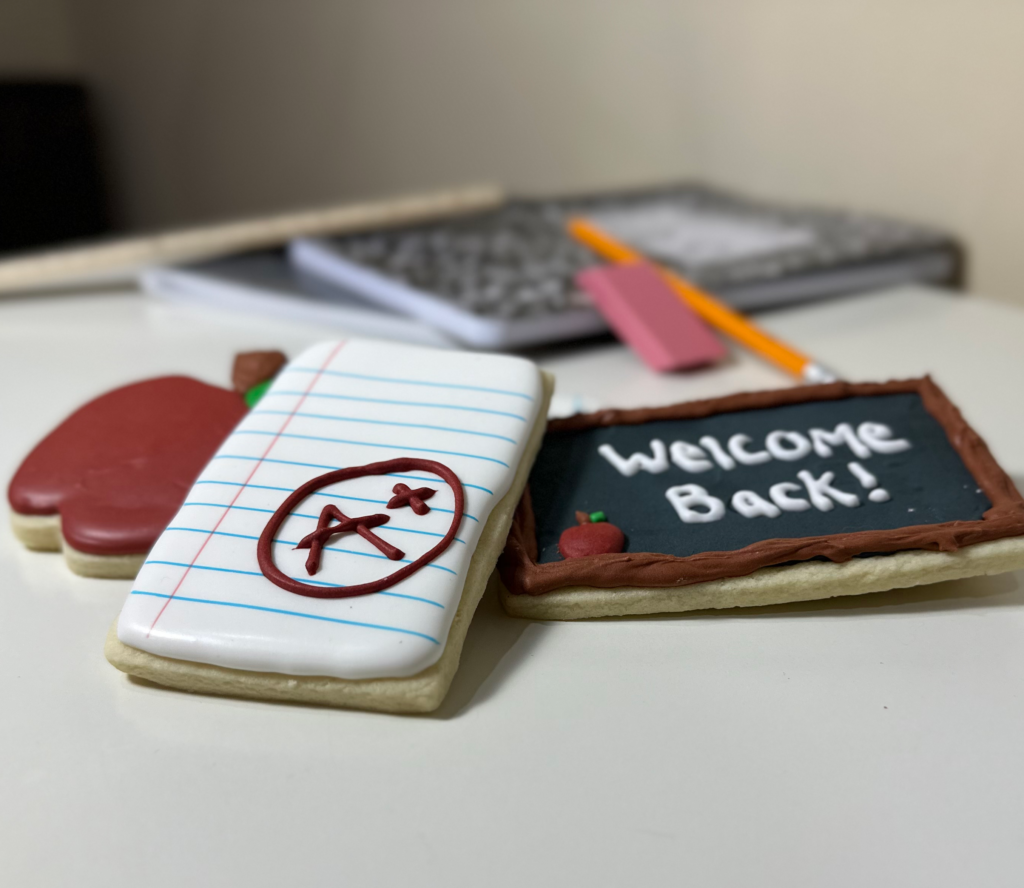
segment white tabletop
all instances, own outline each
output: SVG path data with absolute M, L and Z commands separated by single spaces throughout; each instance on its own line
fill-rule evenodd
M 723 613 L 565 623 L 533 623 L 506 618 L 494 600 L 485 599 L 469 631 L 462 663 L 446 703 L 434 717 L 402 717 L 191 696 L 131 681 L 104 662 L 101 645 L 131 583 L 80 578 L 68 572 L 60 556 L 25 552 L 8 532 L 0 532 L 0 871 L 4 885 L 542 885 L 1017 886 L 1024 870 L 1024 591 L 1016 574 L 851 599 Z M 0 476 L 8 478 L 33 443 L 79 403 L 117 384 L 158 374 L 185 372 L 225 386 L 234 351 L 277 346 L 290 353 L 335 332 L 156 304 L 122 294 L 0 301 L 0 417 Z M 1024 479 L 1024 313 L 999 304 L 909 289 L 762 316 L 763 324 L 851 379 L 881 379 L 933 373 L 1013 475 Z M 656 376 L 612 343 L 548 351 L 538 359 L 557 375 L 561 407 L 637 406 L 789 384 L 785 377 L 742 354 L 725 367 L 692 375 Z

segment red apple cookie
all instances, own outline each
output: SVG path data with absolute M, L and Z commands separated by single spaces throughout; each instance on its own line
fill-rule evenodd
M 14 533 L 30 550 L 63 551 L 68 565 L 78 574 L 103 577 L 134 577 L 152 545 L 184 501 L 192 483 L 247 410 L 245 394 L 278 370 L 286 358 L 279 353 L 258 353 L 236 357 L 235 392 L 183 376 L 162 377 L 138 382 L 107 392 L 76 410 L 34 448 L 13 476 L 8 491 Z

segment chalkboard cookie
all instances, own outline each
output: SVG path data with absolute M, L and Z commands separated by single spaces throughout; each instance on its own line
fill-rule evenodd
M 930 377 L 879 384 L 838 383 L 740 395 L 651 409 L 606 411 L 550 421 L 544 444 L 515 517 L 501 565 L 503 605 L 510 614 L 543 619 L 564 619 L 771 604 L 865 593 L 1024 568 L 1024 501 L 982 441 Z M 619 537 L 598 527 L 607 519 L 625 536 L 621 549 L 600 547 Z M 591 519 L 591 530 L 581 526 L 580 516 Z M 561 542 L 572 533 L 568 550 Z
M 8 489 L 12 530 L 27 548 L 44 551 L 62 551 L 71 570 L 87 577 L 134 578 L 155 540 L 179 508 L 191 484 L 261 390 L 287 360 L 281 352 L 253 352 L 236 356 L 233 373 L 234 391 L 210 385 L 186 376 L 168 376 L 141 381 L 107 392 L 79 408 L 35 446 L 14 474 Z
M 140 570 L 104 649 L 109 662 L 131 675 L 185 691 L 393 711 L 428 711 L 439 706 L 456 671 L 468 625 L 493 571 L 544 432 L 552 381 L 530 362 L 517 358 L 427 349 L 372 341 L 351 340 L 314 345 L 289 364 L 209 461 Z

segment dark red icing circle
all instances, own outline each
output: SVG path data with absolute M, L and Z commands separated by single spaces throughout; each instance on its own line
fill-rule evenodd
M 464 508 L 464 492 L 458 476 L 448 467 L 436 461 L 414 458 L 398 458 L 361 466 L 338 469 L 312 479 L 293 491 L 281 504 L 266 525 L 257 543 L 257 560 L 264 576 L 282 589 L 302 596 L 326 599 L 348 598 L 379 592 L 392 586 L 419 570 L 444 552 L 454 539 L 462 520 Z M 360 477 L 410 471 L 426 471 L 437 475 L 449 485 L 454 495 L 454 514 L 447 533 L 438 543 L 420 557 L 391 574 L 374 581 L 349 586 L 331 587 L 310 585 L 293 579 L 285 574 L 277 567 L 273 557 L 273 541 L 282 523 L 306 498 L 320 489 L 339 482 Z
M 23 515 L 60 515 L 63 537 L 75 550 L 98 555 L 147 553 L 182 504 L 192 484 L 224 440 L 248 411 L 239 394 L 179 375 L 141 381 L 106 393 L 76 410 L 34 448 L 20 466 L 9 485 L 8 496 L 12 510 Z

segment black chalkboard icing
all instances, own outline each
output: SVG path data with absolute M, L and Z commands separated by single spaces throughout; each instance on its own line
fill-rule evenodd
M 557 542 L 562 531 L 575 524 L 575 511 L 601 511 L 626 534 L 626 552 L 659 553 L 683 557 L 698 553 L 733 551 L 767 539 L 791 539 L 961 521 L 979 521 L 992 504 L 951 444 L 942 425 L 929 413 L 917 392 L 900 392 L 748 409 L 689 419 L 663 419 L 649 422 L 549 432 L 532 472 L 530 483 L 539 564 L 560 561 Z M 675 440 L 696 445 L 703 436 L 713 436 L 724 447 L 730 437 L 738 433 L 749 435 L 748 451 L 761 451 L 768 433 L 778 430 L 797 432 L 806 437 L 811 428 L 833 429 L 842 422 L 856 429 L 864 422 L 881 423 L 891 428 L 893 439 L 907 439 L 911 448 L 895 453 L 874 452 L 862 459 L 845 445 L 833 445 L 831 457 L 812 452 L 793 462 L 775 459 L 756 465 L 737 465 L 729 471 L 716 464 L 708 470 L 693 474 L 672 463 L 656 474 L 641 470 L 627 478 L 597 451 L 602 444 L 609 444 L 624 458 L 636 452 L 652 455 L 651 439 L 661 440 L 668 449 Z M 808 491 L 797 475 L 802 469 L 818 479 L 826 472 L 834 472 L 833 487 L 858 497 L 861 505 L 851 508 L 836 502 L 831 510 L 782 511 L 777 517 L 744 517 L 730 504 L 736 491 L 751 490 L 770 503 L 769 487 L 785 480 L 801 486 L 789 495 L 808 499 Z M 668 487 L 696 483 L 723 502 L 725 511 L 721 519 L 705 523 L 684 523 L 666 496 Z M 847 465 L 853 460 L 865 468 L 889 494 L 889 500 L 877 503 Z
M 976 545 L 1024 535 L 1024 499 L 978 435 L 933 381 L 928 377 L 883 383 L 835 383 L 733 395 L 654 408 L 602 411 L 549 421 L 546 445 L 516 512 L 499 566 L 506 588 L 514 595 L 541 595 L 558 590 L 673 588 L 754 574 L 764 568 L 820 559 L 841 563 L 856 558 L 915 550 L 950 553 Z M 598 551 L 562 560 L 554 555 L 555 539 L 574 520 L 576 512 L 603 512 L 627 534 L 626 551 Z M 703 507 L 678 493 L 704 487 Z

